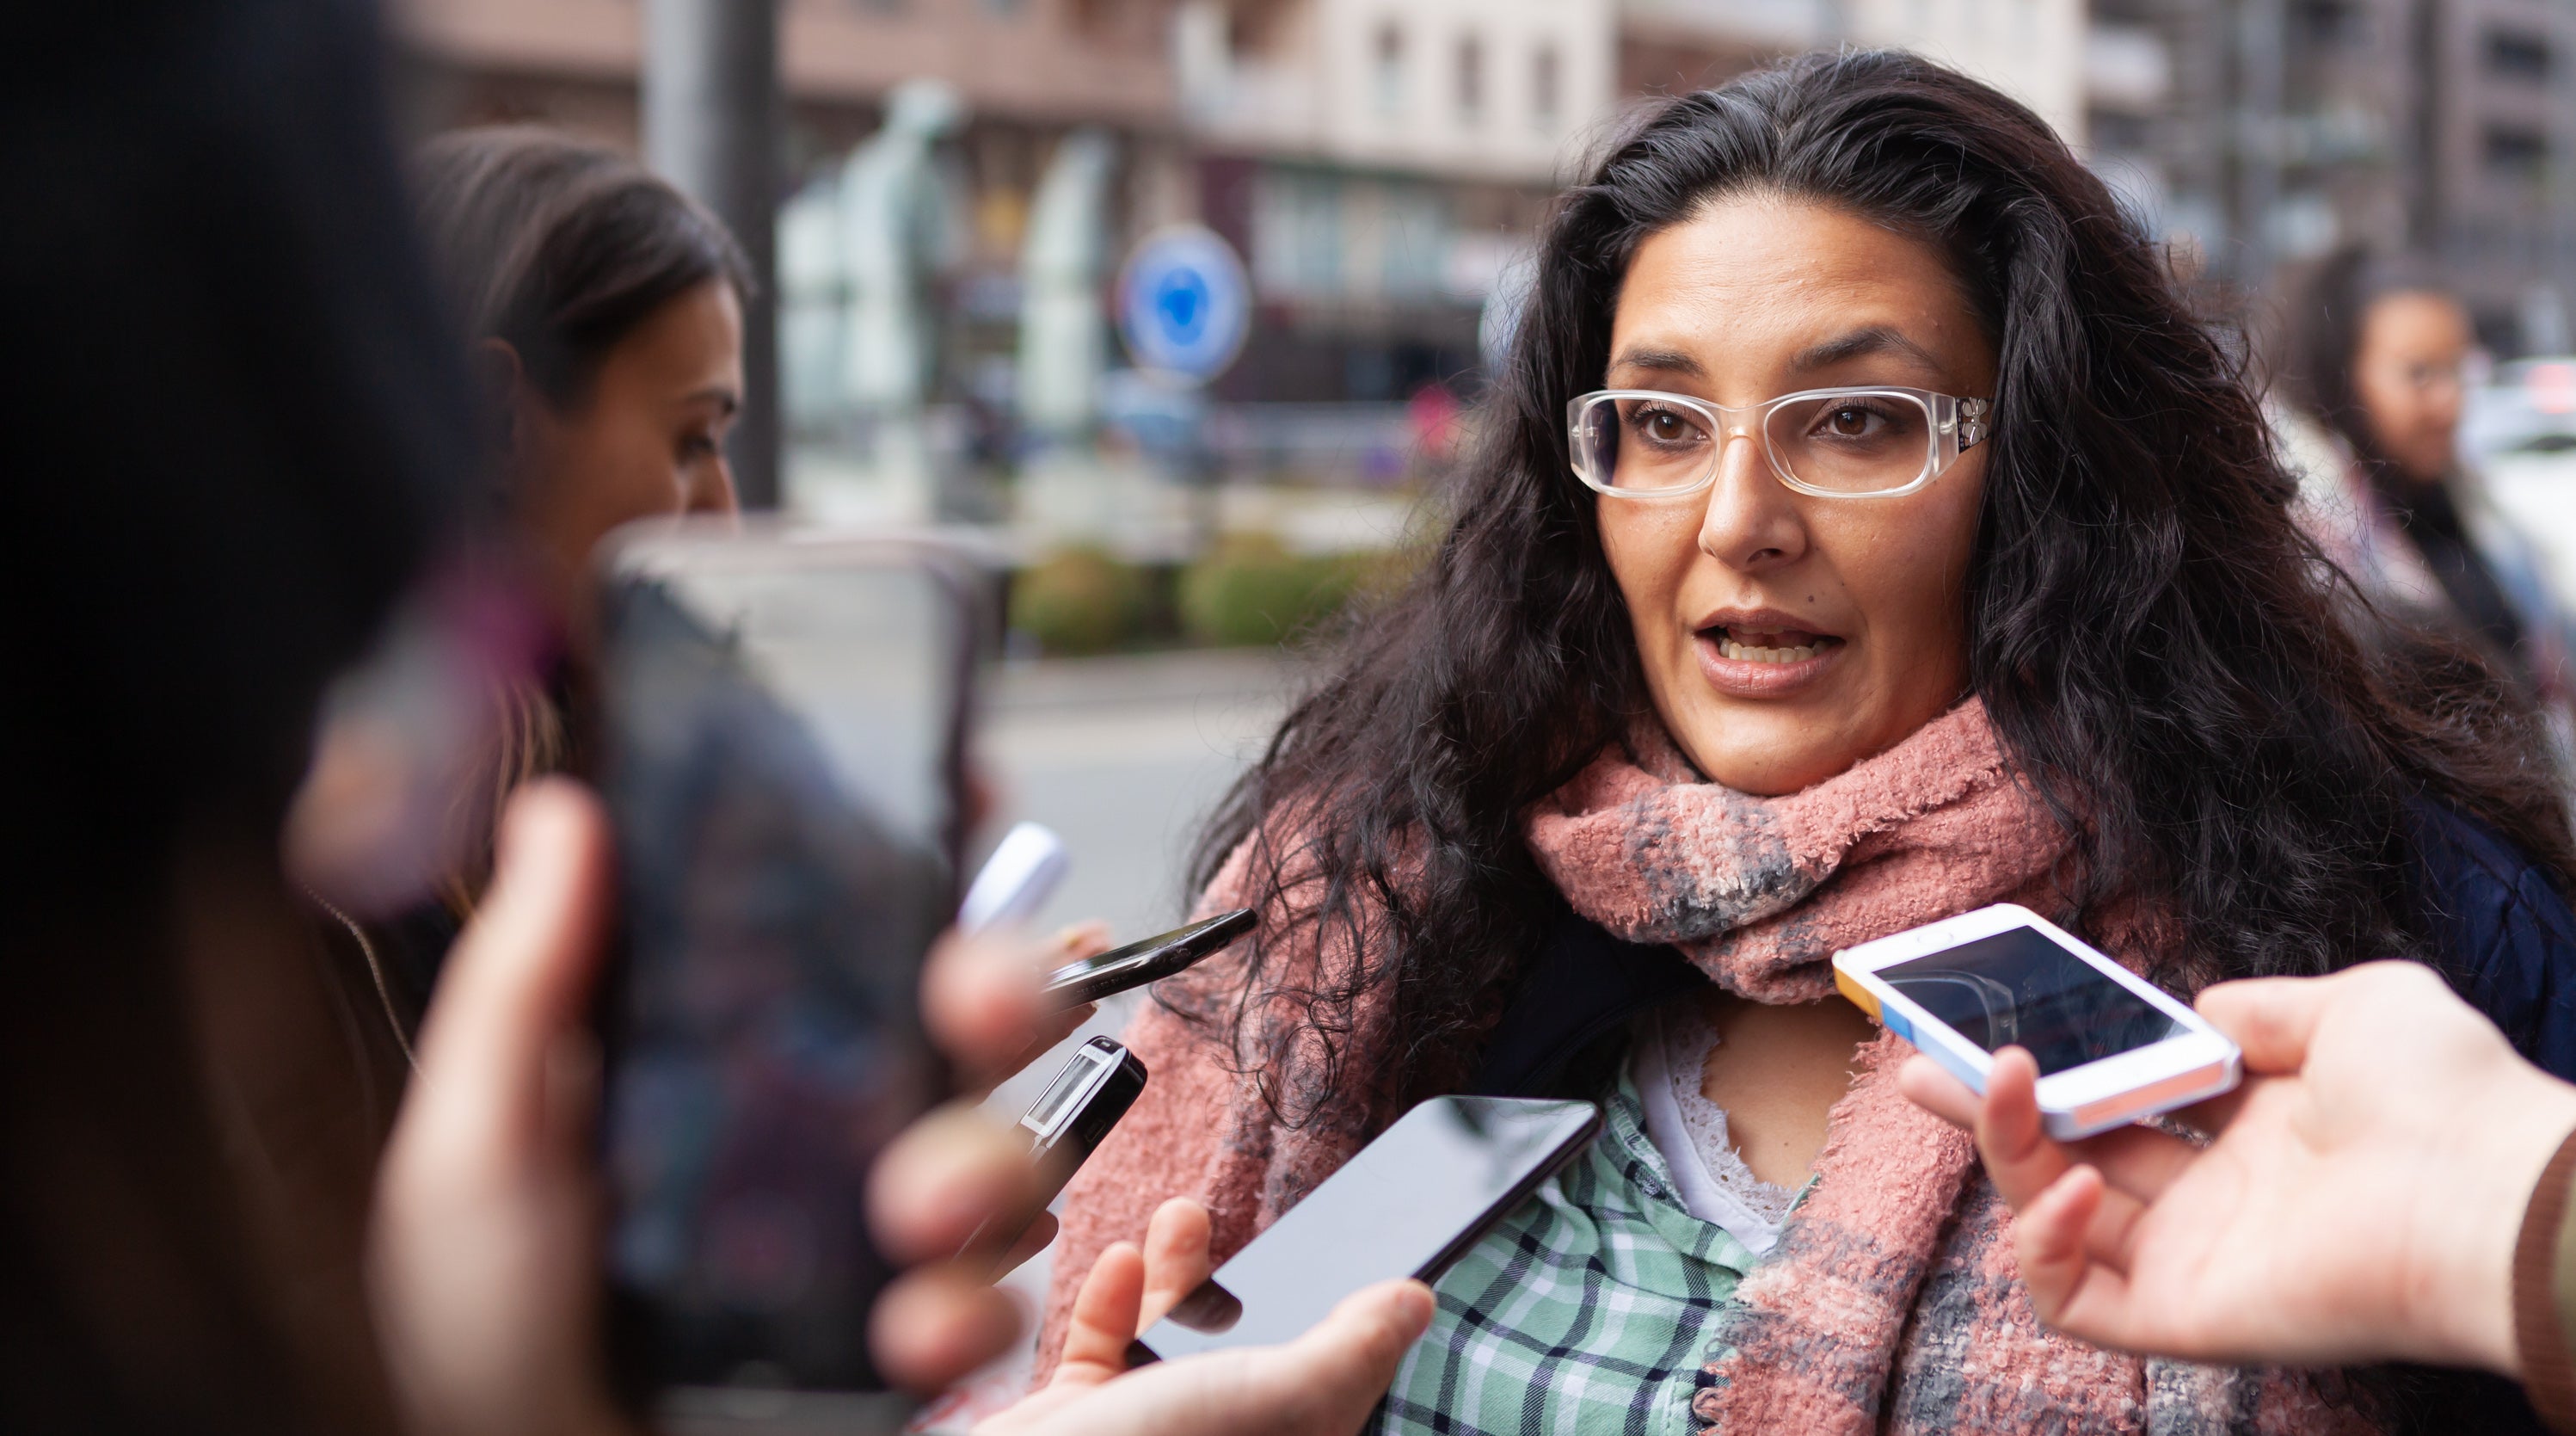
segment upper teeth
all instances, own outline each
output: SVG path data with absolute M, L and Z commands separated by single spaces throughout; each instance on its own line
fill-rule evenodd
M 1720 639 L 1721 652 L 1726 658 L 1771 663 L 1789 663 L 1814 658 L 1821 651 L 1821 642 L 1795 647 L 1768 647 L 1748 646 L 1722 635 Z

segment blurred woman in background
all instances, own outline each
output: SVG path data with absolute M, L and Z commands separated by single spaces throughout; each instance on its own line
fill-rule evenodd
M 2286 385 L 2296 410 L 2273 409 L 2286 457 L 2301 471 L 2300 521 L 2367 598 L 2403 619 L 2434 624 L 2482 646 L 2538 696 L 2564 697 L 2564 651 L 2557 619 L 2532 556 L 2482 500 L 2458 450 L 2466 397 L 2464 369 L 2477 345 L 2470 317 L 2456 296 L 2429 274 L 2348 249 L 2328 259 L 2310 283 L 2294 317 L 2294 353 Z
M 481 381 L 491 444 L 490 497 L 515 523 L 549 599 L 571 621 L 584 616 L 591 554 L 600 538 L 622 523 L 656 515 L 734 512 L 737 497 L 722 446 L 743 398 L 743 305 L 751 286 L 748 262 L 720 220 L 625 155 L 536 127 L 503 127 L 450 132 L 423 145 L 412 167 L 414 195 L 437 271 L 461 316 Z
M 573 766 L 577 715 L 585 705 L 591 554 L 606 533 L 634 519 L 734 512 L 737 500 L 723 445 L 743 396 L 742 307 L 752 281 L 741 249 L 715 216 L 625 155 L 536 127 L 495 127 L 447 133 L 421 147 L 412 165 L 413 196 L 434 269 L 462 326 L 479 399 L 484 458 L 477 495 L 489 570 L 471 581 L 435 587 L 368 667 L 341 686 L 289 838 L 298 871 L 359 947 L 389 1020 L 407 1029 L 490 871 L 493 824 L 510 790 L 534 777 Z

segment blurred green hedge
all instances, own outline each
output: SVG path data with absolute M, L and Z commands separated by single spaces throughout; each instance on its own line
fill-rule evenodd
M 1248 533 L 1229 535 L 1181 573 L 1177 601 L 1184 631 L 1198 642 L 1225 645 L 1251 645 L 1280 642 L 1335 616 L 1371 576 L 1375 563 L 1370 557 L 1346 555 L 1316 557 L 1292 554 L 1274 535 Z
M 1034 639 L 1048 654 L 1092 654 L 1111 650 L 1135 635 L 1143 621 L 1149 598 L 1148 580 L 1139 569 L 1094 546 L 1061 549 L 1018 573 L 1011 587 L 1008 619 L 1010 626 Z
M 1218 647 L 1278 644 L 1329 622 L 1354 601 L 1400 586 L 1420 556 L 1410 551 L 1309 556 L 1295 554 L 1269 533 L 1229 534 L 1177 574 L 1130 565 L 1095 545 L 1060 549 L 1018 572 L 1011 586 L 1008 623 L 1049 655 L 1090 655 L 1132 646 L 1160 647 L 1175 640 Z

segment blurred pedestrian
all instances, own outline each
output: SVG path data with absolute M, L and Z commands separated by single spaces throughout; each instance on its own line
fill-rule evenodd
M 2308 285 L 2292 315 L 2294 353 L 2284 387 L 2295 407 L 2273 409 L 2286 455 L 2301 472 L 2300 521 L 2367 598 L 2407 618 L 2438 624 L 2478 644 L 2524 679 L 2534 693 L 2563 698 L 2565 679 L 2560 623 L 2530 550 L 2486 507 L 2458 449 L 2466 392 L 2464 370 L 2477 343 L 2467 310 L 2444 284 L 2420 267 L 2346 249 L 2327 259 Z
M 1067 1331 L 1092 1254 L 1153 1236 L 1153 1213 L 1176 1196 L 1208 1209 L 1212 1258 L 1230 1257 L 1422 1096 L 1457 1091 L 1596 1099 L 1605 1135 L 1474 1244 L 1437 1284 L 1439 1311 L 1377 1421 L 1387 1433 L 1710 1425 L 1723 1432 L 2135 1430 L 2145 1411 L 2178 1430 L 2402 1428 L 2411 1376 L 2146 1363 L 2040 1330 L 2010 1275 L 2008 1212 L 1974 1174 L 1973 1147 L 1896 1092 L 1897 1043 L 1833 993 L 1831 951 L 2000 900 L 2034 905 L 2174 988 L 2403 956 L 2440 964 L 2533 1054 L 2576 1074 L 2576 932 L 2568 826 L 2531 725 L 2473 656 L 2431 691 L 2400 634 L 2365 652 L 2287 511 L 2291 487 L 2240 367 L 2175 290 L 2162 253 L 2042 118 L 1981 83 L 1909 54 L 1809 56 L 1642 109 L 1552 211 L 1509 359 L 1420 578 L 1362 623 L 1217 816 L 1201 850 L 1202 909 L 1258 908 L 1255 934 L 1163 990 L 1125 1037 L 1156 1078 L 1068 1189 L 1049 1330 Z M 2445 1417 L 2488 1419 L 2453 1389 Z
M 465 336 L 480 418 L 475 572 L 431 588 L 366 668 L 340 684 L 289 833 L 299 875 L 330 908 L 382 993 L 382 1019 L 409 1028 L 490 871 L 492 830 L 509 791 L 536 776 L 578 767 L 579 715 L 588 708 L 592 552 L 616 526 L 657 516 L 734 513 L 737 501 L 723 445 L 743 396 L 742 308 L 754 279 L 736 242 L 716 217 L 627 156 L 536 126 L 453 131 L 423 144 L 410 165 L 413 197 L 436 275 Z
M 739 245 L 714 215 L 624 154 L 538 127 L 508 126 L 452 131 L 423 144 L 409 167 L 414 199 L 442 287 L 457 309 L 477 379 L 489 449 L 484 494 L 508 520 L 560 615 L 577 627 L 587 614 L 594 551 L 601 537 L 625 522 L 665 515 L 732 513 L 738 503 L 724 445 L 743 398 L 743 310 L 754 281 Z

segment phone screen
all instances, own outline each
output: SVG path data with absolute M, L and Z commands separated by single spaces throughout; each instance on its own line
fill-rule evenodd
M 1988 1053 L 2016 1044 L 2030 1051 L 2044 1076 L 2159 1042 L 2187 1030 L 2180 1022 L 2093 968 L 2038 928 L 2016 927 L 1876 971 L 1877 977 Z
M 971 621 L 940 573 L 886 556 L 824 563 L 773 544 L 774 567 L 709 542 L 646 551 L 647 568 L 611 583 L 604 597 L 605 786 L 618 834 L 624 951 L 606 1006 L 605 1165 L 614 1206 L 607 1258 L 623 1376 L 631 1390 L 687 1385 L 871 1391 L 865 1316 L 891 1271 L 866 1237 L 864 1178 L 878 1150 L 945 1091 L 943 1070 L 918 1023 L 919 964 L 955 906 L 958 736 Z
M 1440 1096 L 1415 1107 L 1219 1269 L 1139 1340 L 1151 1355 L 1168 1360 L 1206 1350 L 1286 1342 L 1302 1334 L 1344 1297 L 1379 1280 L 1434 1276 L 1591 1138 L 1600 1126 L 1599 1110 L 1589 1102 Z

